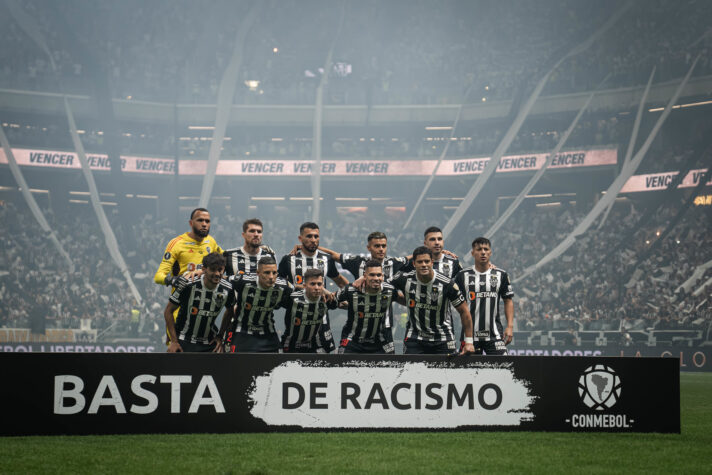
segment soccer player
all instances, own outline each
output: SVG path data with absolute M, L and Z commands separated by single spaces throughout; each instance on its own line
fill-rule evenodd
M 154 281 L 161 285 L 174 286 L 174 281 L 179 276 L 187 272 L 192 272 L 200 268 L 204 256 L 214 252 L 223 253 L 223 251 L 212 236 L 209 236 L 210 226 L 210 212 L 204 208 L 197 208 L 191 213 L 189 223 L 191 230 L 171 240 L 165 250 L 162 261 L 154 277 Z
M 363 278 L 365 282 L 362 290 L 353 286 L 348 286 L 338 291 L 335 298 L 337 302 L 348 302 L 348 312 L 347 321 L 341 332 L 340 352 L 347 353 L 366 353 L 389 354 L 394 353 L 394 345 L 390 326 L 387 326 L 389 309 L 391 308 L 391 302 L 398 299 L 398 292 L 392 285 L 384 282 L 384 272 L 381 261 L 370 259 L 363 264 Z
M 465 336 L 461 354 L 473 352 L 472 320 L 463 295 L 458 286 L 446 276 L 433 270 L 433 252 L 428 248 L 423 246 L 414 250 L 412 259 L 416 270 L 399 273 L 389 282 L 397 289 L 403 292 L 408 310 L 408 320 L 404 344 L 406 354 L 448 354 L 456 350 L 451 320 L 447 316 L 448 303 L 452 303 L 460 315 Z
M 444 254 L 444 241 L 442 232 L 438 227 L 432 226 L 425 230 L 424 235 L 424 246 L 431 250 L 433 259 L 433 269 L 443 275 L 451 279 L 455 277 L 462 269 L 458 259 L 452 255 Z
M 376 231 L 368 235 L 367 240 L 367 249 L 371 255 L 370 259 L 359 255 L 340 253 L 321 247 L 318 248 L 327 253 L 353 275 L 356 280 L 353 285 L 358 288 L 362 288 L 362 285 L 366 263 L 370 260 L 375 260 L 381 263 L 382 267 L 382 280 L 386 280 L 390 279 L 408 263 L 408 257 L 391 257 L 387 256 L 387 237 L 383 232 Z M 393 308 L 391 304 L 384 321 L 382 341 L 389 343 L 383 343 L 391 346 L 393 339 Z M 342 334 L 342 344 L 344 338 Z
M 214 252 L 204 257 L 202 261 L 204 272 L 201 276 L 190 279 L 181 276 L 176 279 L 175 288 L 164 311 L 164 317 L 170 341 L 167 352 L 221 352 L 223 343 L 217 337 L 217 329 L 214 322 L 222 309 L 226 308 L 225 318 L 231 318 L 234 302 L 234 297 L 230 283 L 222 278 L 225 266 L 225 260 L 222 254 Z M 174 323 L 173 313 L 178 309 L 178 316 Z
M 227 338 L 230 352 L 278 352 L 280 343 L 274 324 L 274 311 L 283 300 L 284 296 L 288 296 L 292 291 L 292 286 L 284 279 L 278 278 L 276 261 L 270 255 L 261 258 L 258 264 L 256 275 L 239 274 L 231 277 L 232 285 L 236 300 L 236 306 L 234 314 L 234 323 L 224 317 L 219 336 L 224 335 L 229 325 L 233 324 Z
M 472 242 L 472 253 L 475 263 L 473 267 L 464 270 L 457 275 L 455 280 L 458 286 L 462 289 L 473 319 L 475 342 L 475 349 L 477 354 L 504 355 L 508 353 L 506 347 L 512 341 L 514 316 L 513 291 L 507 272 L 498 268 L 489 266 L 492 251 L 490 239 L 479 237 Z M 503 328 L 500 317 L 499 304 L 501 299 L 504 303 L 504 311 L 507 321 L 507 327 Z
M 365 266 L 367 261 L 372 260 L 376 260 L 382 264 L 383 274 L 383 279 L 387 280 L 393 277 L 409 260 L 404 257 L 391 257 L 387 256 L 387 237 L 383 232 L 376 231 L 368 235 L 366 247 L 370 254 L 371 258 L 345 253 L 340 253 L 321 247 L 319 249 L 329 254 L 334 260 L 338 262 L 357 279 L 364 275 Z
M 316 223 L 306 222 L 300 226 L 300 232 L 299 239 L 301 246 L 295 253 L 284 256 L 280 262 L 278 276 L 297 286 L 303 286 L 303 276 L 307 269 L 318 268 L 334 281 L 341 289 L 348 284 L 348 280 L 340 274 L 336 268 L 334 261 L 330 255 L 318 249 L 320 236 L 319 227 Z
M 285 332 L 282 337 L 282 347 L 284 352 L 309 353 L 329 353 L 335 349 L 335 345 L 329 323 L 327 309 L 336 309 L 336 301 L 332 298 L 328 301 L 324 298 L 325 294 L 323 273 L 318 269 L 307 269 L 304 275 L 304 288 L 295 290 L 289 295 L 284 294 L 281 306 L 286 308 L 285 319 Z
M 258 218 L 252 218 L 244 221 L 242 236 L 244 240 L 244 244 L 241 248 L 236 248 L 225 251 L 226 263 L 226 276 L 242 274 L 253 275 L 257 273 L 257 264 L 262 257 L 269 256 L 276 260 L 274 250 L 262 244 L 263 230 L 263 224 Z

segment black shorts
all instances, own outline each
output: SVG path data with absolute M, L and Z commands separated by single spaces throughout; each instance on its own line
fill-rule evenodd
M 404 342 L 404 354 L 451 354 L 457 351 L 455 341 L 425 341 L 413 339 L 406 339 Z
M 345 346 L 341 346 L 340 349 L 344 354 L 390 354 L 394 353 L 393 344 L 385 344 L 379 341 L 367 343 L 368 342 L 357 342 L 353 340 L 344 340 L 347 342 Z M 391 348 L 390 352 L 386 351 L 387 348 Z
M 277 334 L 254 335 L 239 333 L 234 333 L 230 332 L 228 335 L 226 352 L 235 353 L 279 353 L 280 343 Z
M 199 352 L 212 352 L 215 348 L 215 343 L 211 344 L 196 343 L 192 343 L 185 341 L 179 340 L 178 342 L 180 345 L 183 352 L 192 352 L 190 353 Z
M 283 353 L 308 353 L 312 354 L 318 352 L 318 347 L 315 342 L 311 342 L 307 343 L 303 343 L 297 344 L 293 343 L 286 345 L 283 342 L 282 346 Z
M 480 355 L 484 354 L 489 355 L 508 355 L 508 351 L 505 344 L 503 340 L 488 341 L 480 340 L 474 340 L 475 354 Z

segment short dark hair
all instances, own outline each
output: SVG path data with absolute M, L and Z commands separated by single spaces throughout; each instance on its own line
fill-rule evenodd
M 202 264 L 203 268 L 208 268 L 217 266 L 218 267 L 225 267 L 226 263 L 225 256 L 221 253 L 217 252 L 213 252 L 203 257 Z
M 431 226 L 426 229 L 424 233 L 424 237 L 425 237 L 429 234 L 434 232 L 438 232 L 442 233 L 442 230 L 439 228 L 435 226 Z
M 192 211 L 190 215 L 190 220 L 192 220 L 197 212 L 205 212 L 209 213 L 209 211 L 205 208 L 204 208 L 200 207 L 202 208 L 197 208 Z
M 490 240 L 484 237 L 477 237 L 472 243 L 472 248 L 473 248 L 477 245 L 486 245 L 492 248 Z
M 370 233 L 367 238 L 368 243 L 374 239 L 387 239 L 387 237 L 384 233 L 379 231 L 375 231 L 375 232 Z
M 305 282 L 310 279 L 312 279 L 318 277 L 323 277 L 323 273 L 320 269 L 316 268 L 309 268 L 303 275 L 303 281 Z
M 319 229 L 319 227 L 316 223 L 310 222 L 306 222 L 302 224 L 299 229 L 300 233 L 300 235 L 303 233 L 304 229 Z
M 276 261 L 273 257 L 269 256 L 266 256 L 261 258 L 258 262 L 258 268 L 265 265 L 277 265 Z
M 433 255 L 432 251 L 428 248 L 424 246 L 420 246 L 413 251 L 412 258 L 412 259 L 414 263 L 417 257 L 417 256 L 421 255 L 426 254 L 430 256 L 431 260 L 433 259 Z
M 371 267 L 377 267 L 382 268 L 382 263 L 377 260 L 373 259 L 368 259 L 365 263 L 364 269 Z
M 244 222 L 242 228 L 243 232 L 246 232 L 250 224 L 251 225 L 257 225 L 261 227 L 259 228 L 263 228 L 263 225 L 260 219 L 256 218 L 251 218 L 245 221 Z

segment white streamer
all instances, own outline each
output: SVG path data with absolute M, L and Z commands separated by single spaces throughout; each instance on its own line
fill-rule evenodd
M 673 106 L 684 89 L 700 57 L 698 54 L 688 72 L 678 87 L 641 148 L 623 169 L 619 175 L 609 187 L 604 196 L 595 204 L 593 208 L 577 227 L 558 245 L 537 263 L 526 270 L 520 277 L 516 278 L 514 282 L 523 280 L 540 268 L 561 255 L 575 242 L 577 237 L 585 233 L 591 225 L 607 206 L 613 202 L 618 195 L 621 189 L 630 176 L 635 172 L 671 111 Z
M 255 2 L 241 23 L 236 36 L 233 53 L 219 85 L 217 97 L 216 118 L 212 139 L 209 150 L 207 165 L 203 181 L 199 203 L 199 207 L 207 208 L 211 197 L 217 168 L 224 140 L 225 132 L 231 111 L 233 106 L 234 96 L 236 90 L 239 70 L 242 60 L 245 38 L 250 29 L 261 6 L 261 2 Z

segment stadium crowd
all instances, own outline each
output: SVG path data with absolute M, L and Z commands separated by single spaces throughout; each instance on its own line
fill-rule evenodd
M 597 30 L 621 6 L 617 1 L 591 2 L 562 0 L 534 4 L 523 1 L 505 4 L 448 2 L 436 8 L 428 2 L 362 2 L 345 10 L 342 29 L 339 6 L 320 2 L 280 2 L 280 8 L 263 8 L 246 38 L 236 103 L 312 104 L 328 49 L 335 38 L 334 69 L 325 102 L 335 104 L 437 104 L 462 102 L 467 90 L 472 91 L 465 101 L 474 102 L 509 99 L 543 74 L 545 68 Z M 53 70 L 48 57 L 20 29 L 4 6 L 3 16 L 8 19 L 0 37 L 5 46 L 0 54 L 0 87 L 83 93 L 91 92 L 94 67 L 87 58 L 92 57 L 110 80 L 113 97 L 168 102 L 215 103 L 218 85 L 232 53 L 241 6 L 224 2 L 176 2 L 147 5 L 137 1 L 124 2 L 117 8 L 116 2 L 63 2 L 61 12 L 48 0 L 23 1 L 22 9 L 36 21 L 51 52 L 57 71 Z M 545 94 L 580 91 L 594 88 L 608 71 L 610 88 L 644 83 L 654 65 L 658 68 L 658 82 L 682 77 L 696 54 L 707 51 L 712 40 L 707 29 L 712 17 L 712 7 L 707 3 L 658 1 L 636 2 L 592 47 L 562 64 L 549 81 Z M 703 54 L 695 75 L 711 74 L 709 54 Z M 245 81 L 258 81 L 251 91 Z
M 642 210 L 632 200 L 618 203 L 600 231 L 593 228 L 556 262 L 519 283 L 516 279 L 526 268 L 535 263 L 570 231 L 584 214 L 572 206 L 527 209 L 516 213 L 493 240 L 493 263 L 509 271 L 515 280 L 516 329 L 521 330 L 590 330 L 707 329 L 712 321 L 712 305 L 706 292 L 693 292 L 711 276 L 709 272 L 688 292 L 679 289 L 699 265 L 712 260 L 712 239 L 705 230 L 709 228 L 710 213 L 707 207 L 694 207 L 664 240 L 661 246 L 643 262 L 636 261 L 678 211 L 675 206 L 667 206 L 639 230 L 628 244 L 613 252 L 612 248 L 637 222 Z M 113 333 L 137 336 L 135 327 L 131 325 L 131 310 L 135 307 L 126 284 L 106 251 L 100 230 L 80 213 L 55 216 L 48 211 L 50 221 L 77 267 L 72 274 L 47 239 L 37 239 L 43 234 L 23 204 L 5 201 L 0 209 L 4 222 L 17 222 L 17 227 L 3 231 L 4 246 L 0 253 L 7 267 L 0 281 L 0 328 L 31 328 L 33 316 L 43 312 L 48 328 L 77 328 L 81 319 L 90 319 L 92 327 L 102 332 L 112 326 Z M 158 331 L 161 312 L 169 291 L 151 282 L 167 237 L 181 231 L 172 229 L 164 221 L 146 214 L 131 227 L 137 247 L 124 254 L 145 302 L 146 323 L 142 325 L 142 335 Z M 392 255 L 406 255 L 422 241 L 420 230 L 432 224 L 444 225 L 442 216 L 431 221 L 418 219 L 401 238 L 397 248 L 393 246 L 404 217 L 349 214 L 324 217 L 321 227 L 322 245 L 340 252 L 365 253 L 365 230 L 379 229 L 389 235 Z M 291 210 L 263 217 L 265 242 L 280 255 L 288 253 L 297 241 L 299 224 L 309 218 Z M 216 214 L 211 232 L 225 249 L 242 245 L 240 236 L 243 217 Z M 479 235 L 491 222 L 469 227 L 466 235 Z M 118 241 L 128 242 L 120 226 L 115 226 Z

